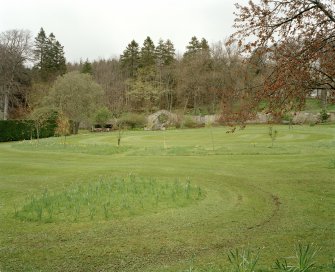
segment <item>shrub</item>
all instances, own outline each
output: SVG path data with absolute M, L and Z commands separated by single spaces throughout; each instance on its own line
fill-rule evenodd
M 198 125 L 191 116 L 186 116 L 184 120 L 183 127 L 190 128 L 194 128 L 198 127 Z
M 163 113 L 158 116 L 158 121 L 161 123 L 167 123 L 169 120 L 169 116 Z
M 324 108 L 320 113 L 320 121 L 322 122 L 326 122 L 329 118 L 330 116 Z
M 131 129 L 135 129 L 144 128 L 146 124 L 146 118 L 142 115 L 133 113 L 129 113 L 120 117 L 118 121 L 118 124 L 123 125 L 121 126 L 129 128 Z
M 106 107 L 102 107 L 95 113 L 94 120 L 100 127 L 104 127 L 109 120 L 112 116 L 112 115 L 108 108 Z

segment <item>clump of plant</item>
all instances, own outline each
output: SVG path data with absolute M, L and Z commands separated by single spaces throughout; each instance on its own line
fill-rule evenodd
M 329 118 L 330 116 L 326 110 L 324 109 L 322 109 L 320 113 L 320 117 L 319 115 L 320 120 L 322 123 L 326 122 Z
M 74 222 L 96 220 L 106 220 L 160 211 L 165 209 L 183 207 L 203 198 L 204 194 L 200 187 L 191 185 L 189 178 L 184 184 L 178 180 L 174 182 L 160 182 L 152 178 L 139 178 L 132 175 L 125 178 L 102 178 L 98 181 L 82 184 L 75 185 L 64 191 L 51 193 L 47 190 L 40 196 L 31 196 L 21 208 L 15 207 L 14 217 L 22 220 L 33 221 L 52 222 L 59 221 Z
M 274 127 L 270 126 L 269 125 L 269 129 L 268 134 L 271 139 L 271 147 L 273 147 L 274 143 L 275 139 L 276 140 L 278 133 L 278 131 L 272 128 Z
M 231 271 L 236 272 L 254 272 L 259 259 L 259 252 L 255 253 L 249 250 L 244 249 L 242 250 L 235 249 L 234 251 L 230 251 L 228 255 L 228 259 L 231 266 Z
M 169 120 L 169 116 L 165 114 L 164 115 L 163 113 L 158 116 L 158 121 L 163 124 L 168 122 Z
M 332 158 L 329 162 L 329 164 L 328 168 L 333 169 L 335 169 L 335 157 L 333 160 Z
M 291 113 L 285 113 L 287 114 L 283 115 L 282 120 L 283 122 L 289 125 L 289 128 L 290 130 L 293 126 L 292 127 L 293 123 L 293 114 Z
M 119 122 L 123 124 L 124 127 L 131 129 L 142 129 L 145 127 L 146 123 L 146 119 L 144 115 L 133 113 L 129 113 L 122 115 L 118 120 Z
M 193 116 L 187 116 L 184 118 L 183 127 L 188 128 L 196 128 L 200 126 L 192 117 Z
M 96 112 L 94 116 L 94 122 L 99 125 L 100 125 L 101 128 L 104 128 L 109 120 L 111 119 L 112 115 L 108 108 L 106 107 L 100 107 Z
M 299 244 L 296 249 L 296 252 L 294 258 L 296 263 L 292 264 L 288 264 L 286 259 L 282 260 L 277 259 L 275 265 L 274 269 L 281 271 L 302 272 L 307 272 L 311 271 L 315 269 L 315 256 L 318 250 L 313 248 L 310 244 L 306 245 L 306 246 Z

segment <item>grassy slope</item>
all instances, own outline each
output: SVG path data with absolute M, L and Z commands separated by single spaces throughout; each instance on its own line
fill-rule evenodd
M 307 112 L 318 113 L 322 110 L 322 108 L 320 100 L 316 99 L 311 99 L 311 98 L 306 100 L 306 104 L 304 110 L 305 111 Z M 333 103 L 329 103 L 329 101 L 326 108 L 327 112 L 334 112 L 335 110 L 335 104 Z
M 335 158 L 335 126 L 295 127 L 292 131 L 285 126 L 276 127 L 279 133 L 273 148 L 269 148 L 271 144 L 266 126 L 249 126 L 244 130 L 229 135 L 224 128 L 213 128 L 214 152 L 211 143 L 210 129 L 180 130 L 152 132 L 127 132 L 122 140 L 123 149 L 119 151 L 115 147 L 117 137 L 113 134 L 85 134 L 69 137 L 67 147 L 63 148 L 58 138 L 42 140 L 39 146 L 29 143 L 0 143 L 0 271 L 11 271 L 173 271 L 186 268 L 192 256 L 196 256 L 195 262 L 199 267 L 213 263 L 225 263 L 228 249 L 239 247 L 261 248 L 261 265 L 271 265 L 277 257 L 291 256 L 296 242 L 314 242 L 322 248 L 318 258 L 319 263 L 329 263 L 334 256 L 334 183 L 335 169 L 328 168 L 330 161 Z M 208 196 L 203 200 L 185 208 L 165 210 L 161 212 L 117 220 L 79 223 L 50 223 L 22 222 L 13 218 L 14 205 L 19 206 L 32 194 L 41 194 L 46 187 L 51 191 L 61 191 L 73 183 L 95 181 L 100 175 L 123 176 L 133 173 L 139 176 L 149 176 L 172 182 L 176 177 L 183 179 L 190 177 L 192 183 L 201 186 Z

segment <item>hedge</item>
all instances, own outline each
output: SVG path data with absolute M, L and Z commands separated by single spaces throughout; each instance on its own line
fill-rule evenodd
M 0 120 L 0 142 L 16 141 L 33 139 L 37 137 L 36 132 L 35 125 L 33 120 Z M 57 125 L 56 123 L 57 115 L 53 115 L 40 130 L 40 138 L 44 138 L 54 136 Z

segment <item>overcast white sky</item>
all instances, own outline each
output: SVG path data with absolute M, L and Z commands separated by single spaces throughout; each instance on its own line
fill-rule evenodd
M 232 27 L 234 18 L 234 2 L 244 3 L 248 0 L 120 0 L 0 0 L 0 32 L 12 29 L 29 29 L 35 37 L 42 26 L 48 35 L 52 31 L 63 46 L 68 61 L 78 61 L 82 58 L 91 60 L 102 58 L 118 57 L 123 51 L 129 42 L 134 39 L 141 45 L 146 37 L 150 36 L 157 45 L 158 38 L 171 39 L 177 51 L 182 54 L 192 36 L 203 37 L 211 43 L 227 38 L 233 31 Z

